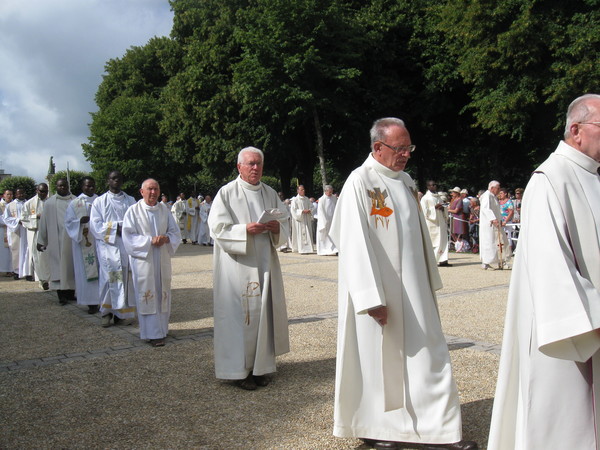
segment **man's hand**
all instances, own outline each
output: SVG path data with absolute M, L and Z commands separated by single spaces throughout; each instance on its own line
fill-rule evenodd
M 368 313 L 379 325 L 383 326 L 387 324 L 387 316 L 388 318 L 387 306 L 381 306 L 376 308 L 368 310 Z
M 280 223 L 276 220 L 271 220 L 273 221 L 269 221 L 266 225 L 266 230 L 275 234 L 278 234 L 280 231 Z
M 497 219 L 495 219 L 491 221 L 491 226 L 493 226 L 498 227 L 499 223 Z
M 36 249 L 40 252 L 42 252 L 47 248 L 41 244 L 37 243 L 39 244 L 36 244 Z
M 313 212 L 309 209 L 306 209 L 301 212 L 304 214 L 310 214 Z
M 444 209 L 444 208 L 443 204 L 440 203 L 435 205 L 435 209 L 441 210 L 439 209 Z
M 254 222 L 256 223 L 248 223 L 246 226 L 247 232 L 252 235 L 260 234 L 267 230 L 267 224 L 258 223 Z
M 156 236 L 152 237 L 151 245 L 159 247 L 170 242 L 170 240 L 168 236 L 164 235 L 158 235 L 160 236 Z

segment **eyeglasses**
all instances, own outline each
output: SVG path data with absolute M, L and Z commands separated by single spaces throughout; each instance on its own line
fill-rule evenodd
M 595 125 L 599 127 L 600 127 L 600 122 L 596 122 L 598 121 L 594 122 L 577 122 L 580 124 L 590 124 Z
M 390 149 L 395 153 L 412 153 L 416 149 L 416 145 L 399 146 L 395 147 L 389 145 L 383 142 L 384 141 L 378 141 L 382 144 Z

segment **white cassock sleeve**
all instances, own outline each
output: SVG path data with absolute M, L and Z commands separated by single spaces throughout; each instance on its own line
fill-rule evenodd
M 144 259 L 148 258 L 152 249 L 152 236 L 139 233 L 136 224 L 135 209 L 130 207 L 126 213 L 123 222 L 122 236 L 124 245 L 128 255 L 133 258 Z M 181 242 L 181 236 L 179 228 L 172 215 L 167 209 L 167 214 L 168 226 L 165 234 L 169 239 L 169 243 L 165 244 L 165 247 L 172 258 Z
M 100 202 L 94 201 L 91 209 L 89 226 L 95 238 L 96 239 L 114 245 L 116 241 L 118 222 L 109 221 L 105 222 L 103 218 L 102 211 L 99 210 Z
M 4 221 L 8 228 L 10 232 L 17 233 L 20 218 L 18 213 L 16 216 L 12 216 L 10 212 L 10 205 L 9 203 L 6 207 L 4 214 Z
M 600 323 L 600 317 L 591 317 L 589 305 L 600 304 L 600 292 L 578 272 L 575 259 L 568 236 L 567 225 L 562 215 L 560 205 L 548 180 L 542 175 L 534 175 L 527 189 L 527 201 L 523 225 L 527 227 L 527 239 L 519 240 L 519 252 L 523 252 L 524 262 L 523 266 L 528 270 L 529 284 L 536 317 L 538 349 L 547 356 L 583 362 L 587 361 L 600 347 L 600 336 L 594 329 L 593 322 Z M 528 255 L 535 255 L 535 261 L 527 261 Z
M 212 204 L 208 219 L 208 223 L 211 236 L 225 252 L 230 254 L 245 255 L 247 251 L 247 235 L 246 224 L 235 224 L 228 209 L 225 205 L 219 191 Z
M 421 200 L 420 204 L 426 220 L 435 224 L 437 223 L 437 212 L 435 208 L 435 204 L 433 198 L 429 198 L 426 194 Z
M 76 215 L 73 205 L 72 201 L 67 208 L 65 215 L 65 229 L 69 237 L 74 241 L 78 243 L 82 240 L 82 228 L 80 223 L 80 219 Z
M 383 283 L 380 276 L 379 264 L 369 238 L 370 233 L 368 221 L 368 206 L 364 202 L 366 189 L 358 176 L 352 174 L 347 181 L 338 201 L 330 231 L 330 236 L 339 250 L 340 275 L 343 275 L 344 281 L 355 310 L 359 314 L 365 314 L 369 310 L 386 304 L 384 294 L 382 289 Z

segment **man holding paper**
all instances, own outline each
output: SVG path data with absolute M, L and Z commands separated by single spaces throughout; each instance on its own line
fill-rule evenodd
M 261 182 L 264 157 L 262 151 L 253 147 L 246 147 L 239 152 L 237 165 L 239 177 L 221 188 L 214 199 L 208 221 L 211 236 L 214 240 L 214 344 L 216 377 L 220 379 L 235 380 L 240 387 L 247 390 L 253 390 L 260 386 L 266 386 L 270 380 L 267 375 L 276 371 L 275 357 L 289 351 L 288 322 L 282 275 L 276 249 L 287 241 L 289 233 L 286 208 L 274 190 Z

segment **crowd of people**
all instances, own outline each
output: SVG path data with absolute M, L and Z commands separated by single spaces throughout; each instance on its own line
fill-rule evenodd
M 447 192 L 438 191 L 436 182 L 430 179 L 426 184 L 426 194 L 419 193 L 421 207 L 426 219 L 438 266 L 450 267 L 448 251 L 481 253 L 482 269 L 495 269 L 510 268 L 510 259 L 517 244 L 520 226 L 520 217 L 523 188 L 514 189 L 514 199 L 507 188 L 501 187 L 499 182 L 494 180 L 489 183 L 488 189 L 479 191 L 476 196 L 469 196 L 469 190 L 455 187 Z
M 1 206 L 0 232 L 4 245 L 0 246 L 0 271 L 9 276 L 39 282 L 42 289 L 56 291 L 59 303 L 65 306 L 70 300 L 87 307 L 89 314 L 100 313 L 102 327 L 130 324 L 137 313 L 141 337 L 154 346 L 163 346 L 167 334 L 170 309 L 170 290 L 171 276 L 170 261 L 181 241 L 181 233 L 169 208 L 159 201 L 160 187 L 154 179 L 147 179 L 141 185 L 139 202 L 122 191 L 123 175 L 118 171 L 111 171 L 107 178 L 108 191 L 99 197 L 96 193 L 96 182 L 91 176 L 82 177 L 80 184 L 82 193 L 76 197 L 70 193 L 68 181 L 62 177 L 56 181 L 56 193 L 48 198 L 48 184 L 38 184 L 35 196 L 25 202 L 23 189 L 16 189 L 15 201 L 11 190 L 4 191 Z
M 431 179 L 421 197 L 415 183 L 404 170 L 416 148 L 402 119 L 379 118 L 370 129 L 370 152 L 363 164 L 351 173 L 338 199 L 329 185 L 318 202 L 306 197 L 303 185 L 289 201 L 261 181 L 265 156 L 259 148 L 247 147 L 238 152 L 238 177 L 220 189 L 214 199 L 182 195 L 170 206 L 165 198 L 159 203 L 160 187 L 153 178 L 143 181 L 138 202 L 121 190 L 123 176 L 116 170 L 107 175 L 109 191 L 97 198 L 93 178 L 83 178 L 79 198 L 69 194 L 67 180 L 57 180 L 56 194 L 47 199 L 48 186 L 40 183 L 35 197 L 25 202 L 23 190 L 4 192 L 2 237 L 12 245 L 0 247 L 0 269 L 30 280 L 38 279 L 43 289 L 55 289 L 62 304 L 75 298 L 92 313 L 100 311 L 103 326 L 124 324 L 137 310 L 141 338 L 161 347 L 167 334 L 171 297 L 171 258 L 182 241 L 213 246 L 214 354 L 216 379 L 229 380 L 246 391 L 269 385 L 276 370 L 276 357 L 290 351 L 287 308 L 278 251 L 314 254 L 338 255 L 338 334 L 333 434 L 340 437 L 357 438 L 378 449 L 414 448 L 460 450 L 478 449 L 477 442 L 463 440 L 459 397 L 437 307 L 436 291 L 443 288 L 438 266 L 447 266 L 450 244 L 457 252 L 478 244 L 483 269 L 508 268 L 512 253 L 513 225 L 518 224 L 520 234 L 509 295 L 502 354 L 489 440 L 489 449 L 597 448 L 600 374 L 600 157 L 600 96 L 591 94 L 576 99 L 568 108 L 564 139 L 553 154 L 536 170 L 526 189 L 515 189 L 515 199 L 495 180 L 475 196 L 457 186 L 445 194 Z

